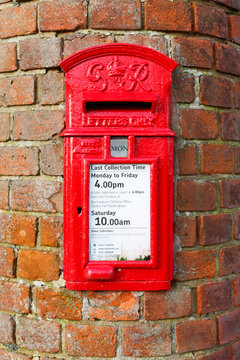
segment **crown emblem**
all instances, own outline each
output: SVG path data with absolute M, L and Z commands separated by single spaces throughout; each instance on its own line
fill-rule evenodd
M 107 67 L 108 76 L 111 77 L 123 77 L 125 73 L 126 68 L 125 67 L 119 60 L 115 55 L 114 60 L 110 62 Z

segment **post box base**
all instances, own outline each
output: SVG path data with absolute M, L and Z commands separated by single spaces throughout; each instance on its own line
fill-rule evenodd
M 169 290 L 171 287 L 171 281 L 135 281 L 113 282 L 92 282 L 94 281 L 86 282 L 76 282 L 66 281 L 66 285 L 67 289 L 72 290 L 115 290 L 146 291 Z

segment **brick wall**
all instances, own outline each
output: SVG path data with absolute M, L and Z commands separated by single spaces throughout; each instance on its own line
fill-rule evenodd
M 149 358 L 175 360 L 240 360 L 240 165 L 240 11 L 239 0 L 71 0 L 18 1 L 0 0 L 0 214 L 0 360 L 35 360 L 91 358 L 105 357 L 124 359 Z M 135 43 L 154 48 L 180 63 L 173 76 L 172 128 L 177 134 L 175 145 L 175 274 L 171 291 L 151 292 L 89 292 L 67 291 L 62 276 L 62 205 L 63 155 L 62 140 L 58 135 L 64 127 L 64 77 L 59 67 L 60 60 L 77 51 L 90 46 L 113 42 Z

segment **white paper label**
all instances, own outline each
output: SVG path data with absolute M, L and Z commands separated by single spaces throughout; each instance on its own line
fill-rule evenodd
M 89 251 L 90 260 L 149 260 L 150 256 L 150 164 L 90 164 L 90 188 L 89 211 Z

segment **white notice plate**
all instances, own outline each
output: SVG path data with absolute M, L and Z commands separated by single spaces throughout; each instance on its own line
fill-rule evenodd
M 90 188 L 89 211 L 89 256 L 91 261 L 116 260 L 150 260 L 150 164 L 90 164 Z

